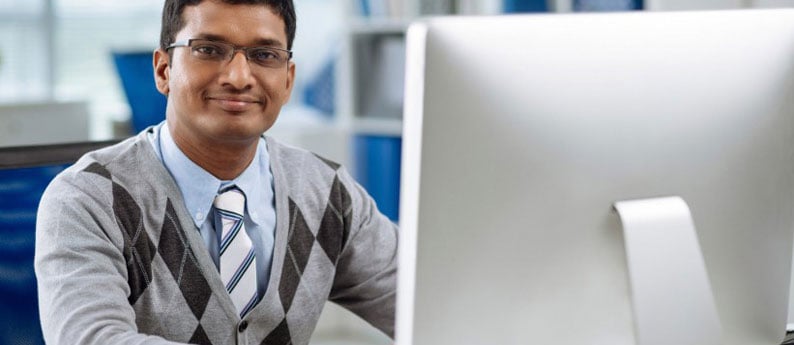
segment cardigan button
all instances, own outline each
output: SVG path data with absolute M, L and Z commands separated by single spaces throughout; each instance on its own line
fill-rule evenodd
M 242 320 L 238 327 L 238 332 L 243 332 L 247 329 L 248 325 L 248 322 L 246 320 Z

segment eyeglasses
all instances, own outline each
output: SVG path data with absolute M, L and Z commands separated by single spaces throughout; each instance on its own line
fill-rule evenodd
M 238 50 L 243 52 L 248 61 L 260 66 L 268 68 L 283 68 L 292 57 L 292 51 L 268 46 L 242 47 L 236 46 L 225 42 L 212 40 L 200 39 L 187 39 L 189 40 L 178 41 L 166 47 L 166 50 L 179 47 L 190 47 L 190 56 L 202 61 L 215 62 L 227 62 L 231 61 Z

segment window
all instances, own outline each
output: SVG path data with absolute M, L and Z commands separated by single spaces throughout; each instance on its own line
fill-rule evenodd
M 111 137 L 109 122 L 128 120 L 130 111 L 110 54 L 114 51 L 141 50 L 150 52 L 157 48 L 159 42 L 160 20 L 163 0 L 53 0 L 55 13 L 54 54 L 55 64 L 53 93 L 56 100 L 85 100 L 89 102 L 94 120 L 94 137 Z
M 111 137 L 109 124 L 114 120 L 125 120 L 129 115 L 129 109 L 110 54 L 116 50 L 154 50 L 158 44 L 162 0 L 64 0 L 0 0 L 0 102 L 9 103 L 47 101 L 67 101 L 80 100 L 89 102 L 93 120 L 92 133 L 94 139 Z
M 0 0 L 0 102 L 40 100 L 49 96 L 49 90 L 48 86 L 50 77 L 48 49 L 47 48 L 48 40 L 46 32 L 47 20 L 45 0 Z

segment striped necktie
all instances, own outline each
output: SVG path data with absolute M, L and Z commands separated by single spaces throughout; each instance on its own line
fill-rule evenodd
M 216 210 L 217 221 L 215 226 L 219 225 L 222 229 L 220 245 L 220 275 L 233 302 L 242 318 L 255 305 L 258 299 L 256 274 L 255 253 L 252 247 L 252 243 L 244 227 L 244 218 L 245 196 L 239 189 L 233 187 L 221 192 L 217 195 L 213 204 Z

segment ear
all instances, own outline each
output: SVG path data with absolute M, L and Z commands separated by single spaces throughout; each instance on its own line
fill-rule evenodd
M 295 75 L 296 66 L 294 62 L 290 61 L 288 67 L 288 72 L 285 85 L 286 89 L 286 97 L 285 102 L 289 100 L 294 85 Z
M 156 49 L 153 54 L 153 59 L 154 77 L 157 90 L 167 97 L 170 91 L 169 87 L 170 75 L 170 55 L 161 49 Z

